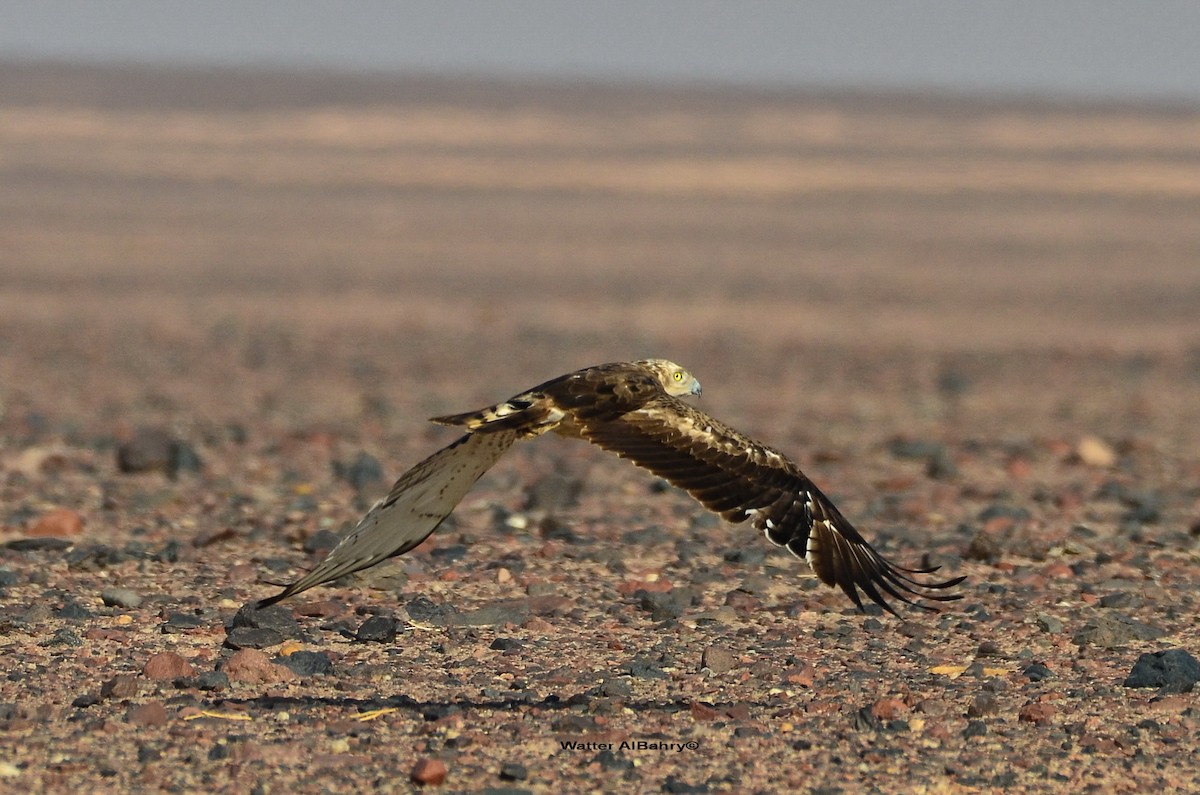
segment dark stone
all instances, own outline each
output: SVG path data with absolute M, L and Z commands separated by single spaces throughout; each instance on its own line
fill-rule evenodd
M 229 680 L 227 674 L 222 671 L 207 671 L 200 674 L 196 679 L 196 686 L 203 691 L 215 691 L 227 689 L 229 685 Z
M 605 680 L 600 686 L 599 691 L 602 696 L 610 698 L 629 698 L 632 694 L 632 687 L 628 679 L 621 677 Z
M 619 756 L 610 750 L 606 749 L 596 754 L 591 761 L 599 764 L 602 769 L 609 770 L 631 770 L 634 766 L 633 761 L 623 756 Z
M 455 609 L 449 604 L 436 604 L 427 597 L 420 595 L 409 601 L 405 606 L 407 612 L 411 620 L 418 623 L 440 625 L 445 623 L 446 619 L 454 613 Z
M 1126 608 L 1137 607 L 1142 601 L 1133 594 L 1129 592 L 1114 592 L 1101 597 L 1099 601 L 1099 606 L 1103 608 Z
M 326 551 L 331 550 L 338 545 L 341 539 L 338 533 L 328 529 L 321 529 L 306 538 L 301 546 L 306 553 L 313 554 L 320 551 Z
M 0 587 L 6 587 L 16 585 L 20 580 L 17 574 L 11 570 L 6 568 L 0 568 Z
M 201 458 L 193 447 L 185 441 L 177 440 L 173 449 L 166 474 L 173 480 L 182 472 L 192 473 L 201 471 L 203 464 Z
M 359 627 L 355 635 L 355 639 L 360 642 L 392 643 L 397 636 L 400 624 L 398 620 L 392 616 L 376 615 L 365 620 Z
M 1073 636 L 1073 642 L 1080 646 L 1089 644 L 1106 648 L 1118 647 L 1134 641 L 1156 640 L 1167 633 L 1161 628 L 1140 622 L 1114 611 L 1098 614 Z
M 724 560 L 731 563 L 743 564 L 747 566 L 757 566 L 762 564 L 766 557 L 766 551 L 760 543 L 753 546 L 739 547 L 725 552 L 723 556 Z
M 677 778 L 672 774 L 666 778 L 661 787 L 661 791 L 665 793 L 671 793 L 674 795 L 690 795 L 704 793 L 708 793 L 710 789 L 707 784 L 689 784 Z
M 235 649 L 250 648 L 261 649 L 279 645 L 287 638 L 277 630 L 271 628 L 235 627 L 230 629 L 225 640 L 225 646 Z
M 378 459 L 364 451 L 360 451 L 356 457 L 349 463 L 337 461 L 333 462 L 333 469 L 335 476 L 350 484 L 357 491 L 361 491 L 384 480 L 385 474 L 382 466 Z
M 69 601 L 61 608 L 55 612 L 55 617 L 72 620 L 81 620 L 93 617 L 94 614 L 75 601 Z
M 519 624 L 528 619 L 530 612 L 528 606 L 520 602 L 500 603 L 470 611 L 459 613 L 452 613 L 442 618 L 442 623 L 447 626 L 500 626 L 506 624 Z
M 319 675 L 325 675 L 333 673 L 333 664 L 327 653 L 300 650 L 285 656 L 276 657 L 273 661 L 284 665 L 299 676 L 304 677 Z
M 68 539 L 52 537 L 35 537 L 31 538 L 15 539 L 4 544 L 5 547 L 14 551 L 26 552 L 31 551 L 59 551 L 67 549 L 74 545 L 74 541 Z
M 243 606 L 234 616 L 231 623 L 231 628 L 272 629 L 285 638 L 300 638 L 302 634 L 299 624 L 290 610 L 279 604 L 258 608 L 256 603 L 250 603 Z
M 1159 688 L 1168 693 L 1181 693 L 1191 691 L 1200 678 L 1200 663 L 1188 652 L 1182 649 L 1172 649 L 1158 652 L 1141 654 L 1123 684 L 1130 688 Z
M 576 545 L 582 542 L 583 538 L 574 532 L 568 524 L 551 515 L 547 515 L 541 521 L 538 527 L 540 535 L 545 539 L 562 541 L 567 544 Z
M 48 639 L 39 643 L 38 646 L 60 646 L 79 647 L 84 644 L 77 633 L 70 629 L 63 628 L 58 630 Z
M 661 668 L 657 661 L 650 658 L 646 655 L 637 655 L 631 662 L 629 666 L 629 672 L 634 678 L 645 679 L 668 679 L 667 675 Z
M 528 776 L 528 771 L 526 767 L 518 763 L 509 762 L 502 765 L 500 771 L 499 776 L 502 780 L 511 781 L 524 781 Z
M 203 628 L 208 624 L 202 617 L 193 614 L 177 613 L 171 613 L 162 625 L 162 633 L 169 634 Z
M 125 562 L 129 557 L 120 550 L 101 544 L 96 544 L 83 547 L 78 547 L 68 552 L 65 558 L 68 566 L 71 570 L 88 571 L 95 571 Z
M 1004 552 L 998 541 L 986 532 L 978 530 L 972 539 L 964 555 L 964 560 L 975 560 L 994 564 L 1003 558 Z
M 1022 674 L 1032 682 L 1039 682 L 1054 677 L 1054 672 L 1042 663 L 1034 663 L 1023 669 Z
M 883 727 L 881 721 L 874 714 L 871 708 L 868 706 L 855 711 L 852 718 L 852 725 L 855 731 L 861 732 L 874 731 L 880 731 Z
M 95 705 L 101 702 L 101 698 L 99 694 L 88 693 L 75 698 L 71 703 L 73 707 L 80 708 L 87 708 Z
M 519 649 L 524 645 L 520 640 L 513 638 L 498 637 L 491 643 L 489 648 L 493 650 L 505 651 L 510 650 Z
M 452 562 L 462 560 L 467 556 L 468 550 L 467 546 L 459 544 L 442 547 L 436 547 L 429 551 L 430 557 L 441 562 Z
M 170 467 L 174 452 L 177 443 L 173 436 L 164 430 L 156 428 L 138 428 L 131 439 L 119 445 L 116 452 L 118 470 L 124 473 L 133 473 L 157 470 L 166 472 Z
M 674 589 L 664 592 L 652 592 L 640 589 L 634 593 L 641 609 L 651 614 L 652 620 L 661 621 L 680 617 L 691 604 L 690 595 L 683 589 Z

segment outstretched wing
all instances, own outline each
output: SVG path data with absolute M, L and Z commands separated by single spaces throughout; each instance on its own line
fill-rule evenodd
M 912 576 L 932 573 L 935 569 L 908 569 L 892 563 L 879 554 L 791 460 L 784 455 L 749 438 L 674 397 L 662 394 L 616 419 L 576 419 L 582 437 L 654 473 L 685 490 L 706 507 L 734 524 L 748 519 L 774 543 L 805 559 L 822 582 L 840 587 L 861 610 L 859 590 L 893 614 L 885 596 L 922 607 L 915 598 L 945 601 L 961 597 L 937 592 L 958 584 L 962 577 L 944 581 L 921 581 Z
M 300 592 L 350 573 L 376 565 L 386 559 L 409 551 L 425 540 L 452 511 L 473 485 L 521 435 L 518 431 L 504 430 L 493 433 L 465 435 L 415 466 L 400 477 L 386 497 L 375 504 L 352 530 L 317 567 L 275 596 L 260 601 L 258 607 L 264 607 Z

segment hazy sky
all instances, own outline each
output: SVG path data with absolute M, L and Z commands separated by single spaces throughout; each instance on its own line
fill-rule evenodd
M 326 2 L 283 0 L 0 0 L 0 57 L 234 65 L 249 64 L 354 70 L 415 70 L 444 73 L 766 83 L 818 86 L 921 89 L 1200 101 L 1200 0 L 828 0 L 715 2 L 702 0 L 343 0 Z

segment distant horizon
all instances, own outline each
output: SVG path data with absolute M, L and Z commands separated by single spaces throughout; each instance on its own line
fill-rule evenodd
M 200 4 L 161 0 L 53 0 L 33 5 L 0 1 L 0 60 L 353 75 L 416 75 L 511 81 L 581 82 L 614 85 L 738 88 L 1078 101 L 1200 104 L 1200 48 L 1195 46 L 1195 31 L 1200 30 L 1200 3 L 1172 0 L 1141 4 L 1109 0 L 1010 0 L 1002 4 L 968 4 L 952 0 L 840 0 L 753 0 L 737 3 L 714 0 L 613 0 L 602 5 L 566 4 L 552 0 L 501 0 L 485 4 L 459 0 L 366 0 L 352 4 L 282 0 L 213 0 Z
M 720 96 L 724 101 L 737 94 L 751 101 L 808 99 L 939 104 L 954 103 L 984 106 L 1032 106 L 1068 110 L 1127 108 L 1169 113 L 1192 113 L 1200 111 L 1200 98 L 1072 96 L 1031 92 L 974 91 L 958 88 L 746 83 L 716 80 L 655 80 L 632 78 L 509 73 L 493 74 L 467 72 L 425 71 L 416 69 L 364 70 L 319 65 L 167 63 L 126 60 L 69 60 L 57 58 L 14 58 L 0 56 L 0 73 L 11 80 L 9 85 L 0 85 L 0 101 L 11 101 L 14 94 L 28 98 L 50 88 L 44 81 L 48 74 L 56 72 L 76 78 L 91 72 L 124 73 L 154 78 L 198 81 L 239 79 L 226 98 L 240 89 L 270 104 L 297 105 L 335 102 L 390 101 L 397 84 L 444 86 L 474 94 L 482 89 L 511 90 L 528 99 L 527 90 L 561 92 L 577 90 L 642 94 L 672 93 L 682 97 Z M 309 84 L 303 97 L 263 93 L 277 81 L 296 81 Z M 94 86 L 110 98 L 123 88 L 106 83 Z M 26 72 L 27 80 L 11 82 L 14 72 Z M 342 96 L 341 90 L 353 90 L 354 96 Z M 168 98 L 145 98 L 156 103 Z

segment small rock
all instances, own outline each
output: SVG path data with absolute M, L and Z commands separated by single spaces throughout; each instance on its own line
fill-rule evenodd
M 61 508 L 49 511 L 42 515 L 28 532 L 29 536 L 41 538 L 69 538 L 82 534 L 84 527 L 84 521 L 80 514 L 70 509 Z
M 1045 613 L 1040 613 L 1035 617 L 1035 622 L 1041 631 L 1050 634 L 1057 634 L 1062 632 L 1064 627 L 1063 622 L 1056 617 Z
M 399 628 L 399 621 L 392 616 L 376 615 L 365 620 L 356 631 L 356 640 L 360 642 L 367 642 L 390 643 L 396 639 Z
M 1021 673 L 1032 682 L 1039 682 L 1054 677 L 1053 671 L 1041 663 L 1033 663 L 1025 668 Z
M 890 721 L 895 720 L 908 711 L 908 707 L 901 700 L 894 698 L 882 698 L 877 700 L 871 705 L 870 710 L 871 714 L 877 719 L 881 721 Z
M 100 694 L 103 699 L 129 699 L 137 696 L 141 686 L 136 676 L 129 674 L 122 674 L 108 680 L 102 684 Z
M 171 681 L 182 678 L 190 677 L 195 675 L 195 669 L 188 661 L 178 654 L 173 652 L 161 652 L 152 656 L 143 667 L 142 675 L 149 679 Z
M 207 623 L 201 616 L 183 613 L 170 613 L 166 621 L 161 625 L 161 629 L 164 634 L 170 634 L 188 631 L 205 627 Z
M 352 486 L 355 490 L 360 492 L 384 480 L 385 474 L 382 466 L 378 459 L 364 451 L 360 451 L 356 457 L 350 463 L 334 462 L 333 466 L 334 474 Z
M 1090 467 L 1108 468 L 1114 466 L 1117 460 L 1117 455 L 1114 449 L 1099 437 L 1089 435 L 1083 437 L 1076 447 L 1075 453 L 1079 460 Z
M 126 721 L 134 725 L 151 726 L 157 726 L 166 725 L 168 718 L 166 710 L 162 703 L 156 701 L 132 707 L 126 714 Z
M 496 637 L 490 645 L 489 648 L 493 650 L 505 651 L 519 649 L 524 645 L 518 638 Z
M 306 553 L 313 554 L 320 552 L 327 552 L 333 549 L 340 543 L 341 537 L 339 534 L 329 529 L 321 529 L 307 537 L 302 544 L 302 548 Z
M 230 681 L 248 684 L 269 684 L 297 679 L 296 675 L 287 667 L 273 663 L 264 653 L 256 649 L 245 648 L 237 652 L 227 659 L 221 669 L 227 676 Z
M 499 775 L 502 780 L 511 781 L 524 781 L 528 776 L 528 771 L 526 766 L 516 763 L 509 763 L 502 764 Z
M 639 600 L 639 606 L 645 611 L 650 613 L 651 620 L 660 621 L 681 617 L 691 603 L 689 596 L 683 589 L 673 589 L 665 592 L 640 590 L 633 595 Z
M 1052 704 L 1045 702 L 1034 702 L 1024 705 L 1020 710 L 1018 716 L 1019 720 L 1023 722 L 1029 722 L 1039 726 L 1052 723 L 1056 715 L 1056 709 Z
M 201 691 L 215 691 L 227 689 L 229 685 L 229 676 L 222 671 L 206 671 L 197 676 L 196 685 Z
M 283 637 L 299 639 L 302 633 L 299 623 L 289 609 L 277 604 L 262 608 L 257 608 L 255 602 L 243 606 L 235 615 L 231 623 L 234 628 L 241 627 L 271 629 L 280 633 Z
M 448 604 L 437 604 L 428 598 L 422 595 L 411 600 L 404 606 L 411 621 L 421 624 L 443 625 L 448 617 L 455 613 L 455 608 Z
M 659 664 L 645 655 L 638 655 L 631 662 L 629 666 L 629 672 L 632 677 L 643 679 L 667 679 L 668 677 Z
M 706 648 L 702 655 L 701 666 L 710 670 L 715 674 L 725 674 L 735 666 L 736 661 L 732 653 L 723 647 L 713 645 Z
M 421 758 L 414 766 L 410 775 L 411 780 L 418 785 L 426 785 L 437 786 L 443 783 L 448 773 L 446 765 L 440 760 L 428 758 Z
M 282 644 L 287 638 L 277 630 L 269 628 L 236 627 L 229 630 L 224 645 L 233 649 L 261 649 L 268 648 Z
M 1158 639 L 1166 634 L 1164 629 L 1137 621 L 1120 613 L 1107 611 L 1104 613 L 1098 614 L 1073 636 L 1073 642 L 1078 646 L 1092 645 L 1108 648 L 1118 647 L 1134 641 L 1144 641 Z
M 975 718 L 994 713 L 999 710 L 999 702 L 995 695 L 991 693 L 981 693 L 975 697 L 967 708 L 966 713 L 967 717 L 971 718 Z
M 1191 691 L 1200 679 L 1200 662 L 1184 649 L 1171 649 L 1158 652 L 1141 654 L 1123 684 L 1129 688 L 1160 688 L 1167 693 L 1181 693 Z
M 274 661 L 283 665 L 299 676 L 306 677 L 317 675 L 327 675 L 333 672 L 333 662 L 326 653 L 301 650 L 274 659 Z
M 500 603 L 461 613 L 452 613 L 443 619 L 445 626 L 500 626 L 506 624 L 522 624 L 529 616 L 529 611 L 527 605 L 515 603 Z
M 980 720 L 970 720 L 963 732 L 963 737 L 968 739 L 974 737 L 983 736 L 987 734 L 987 727 L 985 722 Z
M 159 470 L 165 472 L 170 469 L 175 454 L 176 440 L 165 430 L 154 428 L 138 428 L 131 438 L 117 447 L 117 465 L 120 472 L 131 473 Z
M 114 607 L 121 607 L 134 609 L 140 606 L 143 601 L 143 597 L 136 592 L 130 589 L 115 587 L 109 587 L 102 590 L 101 595 L 102 602 L 107 606 Z

